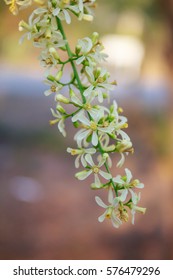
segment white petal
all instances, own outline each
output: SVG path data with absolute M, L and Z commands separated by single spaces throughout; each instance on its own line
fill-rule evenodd
M 101 222 L 103 222 L 104 221 L 106 216 L 106 212 L 105 212 L 100 216 L 98 217 L 98 221 Z
M 85 150 L 87 152 L 85 153 L 91 154 L 95 154 L 96 153 L 96 149 L 94 148 L 89 148 Z
M 86 154 L 85 158 L 88 163 L 92 166 L 94 166 L 95 165 L 92 158 L 90 154 Z
M 114 212 L 113 210 L 111 217 L 112 224 L 115 228 L 119 228 L 119 227 L 122 223 L 120 219 L 118 218 Z
M 123 153 L 121 153 L 121 158 L 119 162 L 118 162 L 116 166 L 120 168 L 122 167 L 125 161 L 125 157 Z
M 109 173 L 105 172 L 101 170 L 99 170 L 99 174 L 104 178 L 108 180 L 110 180 L 112 177 L 113 176 Z
M 85 60 L 85 56 L 82 56 L 76 60 L 76 64 L 79 65 Z
M 125 182 L 129 183 L 130 183 L 130 182 L 132 178 L 132 174 L 130 170 L 126 168 L 125 167 L 126 178 L 127 176 L 127 181 Z
M 77 113 L 71 118 L 72 122 L 76 122 L 76 121 L 81 119 L 81 116 L 83 112 L 81 111 L 80 111 Z
M 83 104 L 80 99 L 81 98 L 79 98 L 75 95 L 76 96 L 72 95 L 71 97 L 71 101 L 80 106 L 84 105 Z
M 126 200 L 128 194 L 128 190 L 127 189 L 123 189 L 125 190 L 122 190 L 122 192 L 119 198 L 122 202 Z
M 113 203 L 114 197 L 112 188 L 109 188 L 108 195 L 108 201 L 111 205 Z
M 144 184 L 143 183 L 139 183 L 136 187 L 136 188 L 140 188 L 140 189 L 144 188 Z
M 96 196 L 95 197 L 96 203 L 101 207 L 106 209 L 108 206 L 104 203 L 100 197 Z
M 90 86 L 85 90 L 83 94 L 85 95 L 83 96 L 90 96 L 93 89 L 93 86 L 92 85 Z
M 85 114 L 81 114 L 81 116 L 80 121 L 87 126 L 90 126 L 90 121 L 83 115 Z
M 80 155 L 78 155 L 75 160 L 75 167 L 78 168 L 79 168 L 80 164 L 79 163 Z
M 101 103 L 103 103 L 103 94 L 100 90 L 98 93 L 98 101 Z
M 68 12 L 64 9 L 63 11 L 65 18 L 65 19 L 68 25 L 69 24 L 71 23 L 71 18 Z
M 93 81 L 95 80 L 92 68 L 87 66 L 86 68 L 85 68 L 88 75 L 91 81 L 91 82 L 95 82 Z
M 46 90 L 44 93 L 45 96 L 48 96 L 52 94 L 52 92 L 49 88 L 49 90 Z
M 123 184 L 124 184 L 126 183 L 122 180 L 120 175 L 117 175 L 117 176 L 113 178 L 113 180 L 114 182 L 122 185 Z
M 130 141 L 130 137 L 126 134 L 128 133 L 123 132 L 125 131 L 119 130 L 118 133 L 119 134 L 121 135 L 122 139 L 129 141 Z
M 64 128 L 65 128 L 64 121 L 65 120 L 61 119 L 58 124 L 59 131 L 63 134 L 64 137 L 66 137 L 66 132 Z
M 82 164 L 85 168 L 87 165 L 87 163 L 85 159 L 83 154 L 82 153 L 81 160 Z
M 98 136 L 96 131 L 93 131 L 92 136 L 92 141 L 91 141 L 93 145 L 93 146 L 97 146 L 98 142 Z
M 94 182 L 96 187 L 98 188 L 102 185 L 101 184 L 100 180 L 97 174 L 94 174 L 95 180 Z
M 86 179 L 92 172 L 92 170 L 83 170 L 83 171 L 76 173 L 75 176 L 77 179 L 82 180 Z
M 135 213 L 136 213 L 134 209 L 131 210 L 132 218 L 132 223 L 134 226 L 135 218 Z
M 138 202 L 138 196 L 137 195 L 133 190 L 129 189 L 129 191 L 131 194 L 132 198 L 132 202 L 135 204 L 139 203 Z

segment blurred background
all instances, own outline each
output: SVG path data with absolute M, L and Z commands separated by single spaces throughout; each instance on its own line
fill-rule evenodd
M 173 259 L 173 212 L 172 208 L 173 194 L 173 112 L 172 108 L 173 96 L 173 0 L 111 0 L 107 1 L 99 0 L 94 23 L 79 23 L 75 19 L 73 24 L 65 27 L 70 42 L 73 47 L 78 38 L 88 36 L 94 31 L 99 31 L 105 46 L 105 50 L 110 56 L 106 65 L 112 76 L 118 83 L 116 91 L 112 93 L 111 98 L 116 98 L 120 106 L 124 108 L 124 115 L 128 116 L 129 124 L 128 132 L 136 149 L 134 155 L 129 155 L 125 166 L 132 170 L 135 178 L 139 178 L 145 184 L 145 188 L 142 192 L 141 206 L 147 207 L 147 213 L 143 216 L 136 214 L 136 223 L 133 227 L 129 222 L 125 224 L 118 230 L 113 228 L 108 220 L 101 224 L 97 222 L 97 217 L 102 213 L 102 209 L 95 204 L 94 195 L 100 195 L 106 202 L 106 198 L 102 192 L 93 191 L 89 189 L 90 180 L 78 181 L 74 178 L 75 169 L 72 157 L 66 153 L 66 147 L 74 147 L 73 136 L 74 132 L 69 123 L 67 128 L 68 134 L 67 139 L 60 135 L 56 127 L 49 127 L 50 107 L 54 106 L 53 98 L 44 96 L 43 72 L 37 59 L 39 51 L 33 48 L 31 42 L 25 42 L 19 46 L 18 41 L 21 35 L 18 31 L 18 23 L 20 19 L 26 19 L 29 14 L 29 10 L 21 12 L 17 18 L 10 14 L 6 5 L 0 0 L 0 259 Z

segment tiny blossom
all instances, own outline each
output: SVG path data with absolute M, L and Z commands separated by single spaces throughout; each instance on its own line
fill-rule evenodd
M 75 160 L 75 167 L 78 168 L 79 168 L 80 164 L 80 159 L 83 166 L 84 167 L 88 166 L 87 165 L 87 163 L 85 159 L 85 155 L 88 154 L 92 154 L 92 155 L 96 153 L 96 149 L 94 148 L 86 148 L 88 149 L 83 148 L 77 149 L 67 148 L 67 152 L 74 156 L 77 155 L 77 156 Z
M 84 115 L 81 115 L 80 122 L 86 127 L 80 130 L 79 130 L 75 136 L 75 140 L 77 141 L 78 145 L 81 145 L 81 142 L 89 136 L 91 136 L 91 141 L 94 146 L 97 146 L 99 139 L 99 138 L 98 134 L 101 133 L 111 133 L 114 129 L 114 124 L 113 122 L 109 124 L 109 123 L 104 124 L 99 124 L 100 116 L 96 116 L 98 117 L 93 120 L 91 120 L 87 119 Z
M 64 121 L 65 120 L 64 116 L 61 115 L 59 111 L 56 112 L 51 108 L 52 115 L 56 118 L 54 120 L 50 120 L 50 124 L 53 125 L 57 123 L 58 123 L 58 128 L 60 132 L 61 132 L 64 137 L 66 136 L 65 126 Z
M 97 64 L 102 62 L 105 61 L 108 56 L 104 53 L 102 52 L 104 48 L 102 44 L 98 41 L 99 34 L 95 32 L 92 34 L 92 38 L 86 37 L 82 39 L 79 39 L 76 48 L 76 52 L 80 55 L 76 62 L 77 65 L 81 64 L 84 62 L 88 62 L 88 64 L 92 66 L 96 66 Z
M 95 198 L 97 204 L 101 207 L 107 210 L 100 216 L 99 216 L 98 220 L 99 222 L 103 222 L 106 218 L 111 219 L 112 225 L 116 228 L 118 228 L 122 223 L 121 219 L 118 216 L 118 206 L 121 199 L 117 197 L 115 199 L 114 197 L 112 188 L 109 188 L 108 195 L 108 199 L 109 205 L 107 205 L 103 202 L 101 198 L 97 196 Z
M 4 0 L 7 5 L 10 5 L 9 9 L 11 13 L 12 12 L 15 15 L 17 15 L 19 10 L 25 8 L 26 8 L 32 4 L 32 0 Z
M 85 179 L 90 175 L 93 173 L 94 175 L 95 180 L 95 184 L 99 189 L 99 187 L 101 184 L 100 180 L 98 176 L 98 174 L 103 177 L 103 178 L 108 180 L 111 179 L 111 174 L 107 172 L 101 170 L 100 167 L 102 167 L 104 165 L 105 161 L 105 159 L 102 159 L 96 166 L 90 154 L 87 154 L 85 157 L 85 159 L 90 166 L 87 170 L 84 170 L 80 172 L 76 173 L 75 177 L 80 180 L 84 180 Z
M 94 99 L 94 96 L 89 96 L 86 98 L 86 102 L 84 104 L 83 102 L 77 95 L 73 93 L 71 96 L 71 100 L 73 103 L 74 104 L 82 108 L 81 109 L 73 118 L 72 116 L 72 122 L 74 122 L 81 119 L 81 116 L 87 111 L 93 119 L 97 118 L 101 119 L 104 114 L 104 110 L 106 110 L 106 108 L 102 106 L 94 106 L 91 104 Z
M 140 193 L 139 193 L 136 198 L 137 198 L 136 201 L 135 205 L 133 202 L 128 203 L 128 206 L 131 210 L 132 220 L 132 224 L 134 224 L 135 220 L 136 211 L 137 212 L 143 214 L 145 214 L 146 210 L 146 208 L 140 207 L 136 205 L 139 201 L 140 201 L 141 197 Z
M 45 96 L 48 96 L 53 93 L 55 94 L 59 92 L 59 91 L 62 87 L 62 85 L 60 85 L 57 81 L 53 80 L 54 81 L 48 80 L 43 81 L 46 82 L 44 83 L 50 86 L 50 89 L 49 89 L 44 92 Z
M 140 183 L 140 181 L 139 180 L 135 180 L 131 182 L 132 176 L 132 174 L 130 170 L 126 168 L 125 169 L 126 176 L 124 177 L 122 177 L 119 175 L 114 178 L 113 177 L 113 181 L 119 185 L 119 186 L 125 188 L 121 190 L 122 195 L 126 198 L 128 194 L 129 191 L 130 193 L 132 198 L 132 202 L 135 204 L 137 204 L 138 200 L 138 196 L 137 195 L 132 189 L 133 187 L 136 188 L 142 189 L 144 186 L 144 184 Z
M 98 68 L 94 71 L 92 68 L 87 66 L 85 69 L 88 76 L 89 81 L 91 84 L 84 92 L 84 96 L 88 96 L 89 95 L 94 94 L 94 96 L 98 96 L 98 100 L 101 104 L 102 103 L 104 98 L 104 94 L 108 92 L 109 91 L 114 90 L 114 85 L 109 83 L 108 80 L 109 74 L 107 70 L 103 68 Z
M 92 40 L 90 38 L 86 37 L 82 39 L 80 39 L 78 40 L 78 44 L 77 46 L 80 50 L 80 54 L 83 54 L 76 60 L 76 64 L 78 65 L 82 63 L 86 58 L 87 60 L 88 54 L 91 50 L 93 46 Z

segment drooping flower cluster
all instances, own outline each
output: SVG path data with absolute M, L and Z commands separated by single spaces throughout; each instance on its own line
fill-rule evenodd
M 122 167 L 125 161 L 125 156 L 134 151 L 129 137 L 124 130 L 128 127 L 127 118 L 121 115 L 122 110 L 117 104 L 115 99 L 108 109 L 105 105 L 105 100 L 109 98 L 109 92 L 115 89 L 116 81 L 110 81 L 110 75 L 108 71 L 100 65 L 104 62 L 107 56 L 103 51 L 105 49 L 99 39 L 99 35 L 96 31 L 89 37 L 79 39 L 73 52 L 70 47 L 62 25 L 63 21 L 70 25 L 71 21 L 71 14 L 76 15 L 79 20 L 93 20 L 93 7 L 94 9 L 96 0 L 51 0 L 45 1 L 35 0 L 41 5 L 33 11 L 29 18 L 28 23 L 22 20 L 19 24 L 19 30 L 25 32 L 21 39 L 21 43 L 24 38 L 32 40 L 34 46 L 40 48 L 41 52 L 39 58 L 41 66 L 45 68 L 45 84 L 49 87 L 45 92 L 46 96 L 53 94 L 56 105 L 56 109 L 51 109 L 54 119 L 50 120 L 50 125 L 57 124 L 60 132 L 66 137 L 65 123 L 66 119 L 70 118 L 75 128 L 78 129 L 74 137 L 77 145 L 75 148 L 67 148 L 67 152 L 76 157 L 75 162 L 76 168 L 82 168 L 82 170 L 76 173 L 75 177 L 80 180 L 85 180 L 88 176 L 93 175 L 94 181 L 91 185 L 91 189 L 106 189 L 108 192 L 108 206 L 97 196 L 95 197 L 97 204 L 105 209 L 104 214 L 99 217 L 98 221 L 103 222 L 105 218 L 110 218 L 114 227 L 118 227 L 124 222 L 128 222 L 130 212 L 134 223 L 135 212 L 145 213 L 145 208 L 137 206 L 140 199 L 140 193 L 136 193 L 137 189 L 141 189 L 145 186 L 136 179 L 132 181 L 132 175 L 129 169 L 125 168 L 125 176 L 113 175 L 110 171 L 115 160 L 117 167 Z M 10 5 L 10 10 L 16 15 L 19 8 L 24 8 L 32 4 L 33 0 L 5 0 L 6 3 Z M 71 65 L 72 72 L 70 80 L 64 83 L 65 65 Z M 68 59 L 64 61 L 59 57 L 60 50 L 68 53 Z M 68 95 L 63 95 L 64 89 Z

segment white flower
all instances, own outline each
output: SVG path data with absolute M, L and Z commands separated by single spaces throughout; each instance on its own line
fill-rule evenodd
M 43 81 L 46 82 L 44 83 L 50 86 L 50 89 L 49 89 L 44 92 L 45 96 L 49 96 L 50 94 L 55 93 L 55 94 L 59 92 L 59 91 L 62 87 L 62 85 L 61 85 L 57 82 L 55 80 L 53 81 L 47 80 Z
M 52 115 L 56 118 L 54 120 L 50 120 L 50 125 L 54 125 L 54 124 L 58 123 L 58 128 L 60 132 L 61 132 L 64 137 L 66 137 L 65 125 L 64 123 L 65 119 L 64 116 L 61 115 L 59 111 L 57 111 L 57 113 L 51 108 Z
M 32 0 L 4 0 L 7 5 L 10 5 L 9 10 L 15 15 L 17 15 L 19 10 L 25 8 L 26 8 L 32 4 Z
M 106 219 L 105 218 L 111 219 L 112 225 L 116 228 L 118 228 L 122 223 L 122 222 L 118 216 L 119 214 L 119 212 L 117 208 L 119 204 L 120 200 L 121 201 L 119 197 L 114 198 L 113 192 L 112 188 L 109 188 L 108 195 L 108 199 L 109 205 L 107 205 L 103 202 L 101 198 L 97 196 L 95 198 L 97 204 L 101 207 L 107 210 L 98 218 L 99 223 L 100 222 L 102 222 Z
M 98 116 L 93 120 L 89 121 L 91 120 L 87 119 L 84 115 L 81 115 L 80 121 L 85 127 L 77 132 L 74 139 L 76 140 L 79 146 L 81 146 L 81 142 L 89 136 L 91 135 L 91 141 L 93 145 L 93 146 L 97 146 L 99 139 L 99 133 L 103 134 L 106 133 L 111 133 L 114 129 L 114 123 L 105 123 L 99 124 L 100 116 Z
M 86 170 L 84 170 L 75 174 L 75 177 L 80 180 L 84 180 L 85 179 L 90 175 L 93 173 L 94 175 L 95 182 L 94 182 L 98 189 L 101 184 L 100 180 L 98 176 L 98 174 L 104 178 L 104 179 L 109 180 L 112 178 L 111 174 L 107 172 L 102 171 L 100 168 L 105 162 L 105 159 L 103 159 L 97 164 L 99 165 L 95 165 L 92 158 L 90 154 L 87 154 L 85 157 L 86 162 L 91 166 L 89 167 L 87 166 L 88 169 Z
M 88 56 L 92 59 L 90 60 L 93 60 L 98 63 L 100 63 L 104 61 L 107 61 L 105 60 L 109 57 L 108 56 L 106 53 L 102 52 L 104 48 L 102 45 L 103 44 L 98 43 L 93 52 L 90 52 L 92 53 Z
M 88 76 L 89 82 L 92 84 L 83 92 L 84 96 L 92 95 L 93 94 L 98 97 L 98 101 L 101 103 L 102 103 L 104 98 L 104 94 L 112 90 L 114 90 L 114 85 L 113 85 L 110 83 L 108 81 L 109 74 L 106 69 L 102 68 L 98 68 L 94 71 L 91 67 L 87 66 L 85 69 Z
M 67 152 L 71 153 L 71 155 L 77 155 L 77 156 L 75 160 L 75 167 L 78 168 L 79 168 L 80 164 L 80 159 L 83 166 L 84 167 L 88 166 L 87 165 L 87 161 L 86 163 L 85 156 L 87 154 L 94 154 L 96 153 L 96 149 L 94 148 L 89 148 L 87 149 L 83 148 L 77 149 L 67 148 Z
M 119 185 L 119 186 L 125 188 L 120 190 L 122 196 L 123 196 L 125 200 L 129 191 L 130 193 L 132 198 L 132 202 L 137 205 L 138 199 L 139 201 L 138 196 L 132 189 L 132 187 L 138 188 L 140 189 L 144 188 L 144 184 L 141 183 L 137 180 L 135 180 L 131 182 L 132 176 L 132 174 L 130 170 L 126 168 L 125 171 L 126 175 L 125 178 L 123 178 L 119 175 L 114 178 L 113 177 L 113 181 Z
M 104 110 L 106 110 L 106 108 L 102 106 L 94 106 L 91 104 L 94 99 L 94 96 L 89 96 L 86 98 L 86 102 L 84 104 L 83 102 L 78 96 L 73 93 L 71 96 L 71 100 L 75 106 L 77 106 L 81 107 L 81 110 L 76 114 L 72 117 L 72 122 L 76 122 L 76 121 L 81 119 L 81 118 L 84 114 L 87 111 L 93 119 L 97 118 L 101 119 L 104 115 Z
M 88 54 L 91 50 L 93 46 L 93 42 L 92 41 L 89 37 L 84 37 L 86 38 L 80 39 L 79 38 L 77 46 L 80 50 L 81 55 L 82 54 L 76 61 L 77 66 L 78 65 L 82 63 L 86 58 L 87 60 Z
M 128 205 L 128 206 L 131 210 L 132 218 L 132 224 L 134 224 L 135 220 L 135 216 L 136 212 L 143 214 L 145 214 L 146 210 L 146 208 L 140 207 L 136 205 L 140 200 L 141 198 L 140 192 L 137 197 L 137 200 L 135 205 L 133 202 L 130 202 Z

